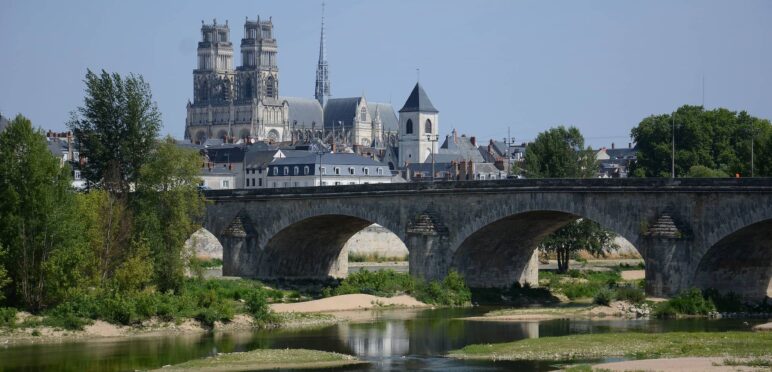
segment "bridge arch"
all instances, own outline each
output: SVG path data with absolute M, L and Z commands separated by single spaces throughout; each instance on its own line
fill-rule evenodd
M 459 239 L 459 243 L 451 246 L 451 268 L 462 274 L 470 287 L 504 287 L 516 282 L 536 285 L 538 281 L 538 272 L 537 249 L 542 240 L 570 222 L 580 218 L 588 218 L 628 240 L 645 259 L 644 253 L 636 246 L 638 236 L 630 226 L 620 224 L 614 216 L 574 211 L 543 209 L 537 209 L 508 213 L 501 213 L 484 216 L 483 221 L 475 223 L 478 228 Z
M 261 278 L 267 278 L 322 279 L 330 277 L 345 277 L 348 271 L 348 253 L 343 249 L 351 238 L 357 233 L 372 225 L 375 221 L 359 216 L 333 213 L 311 216 L 287 225 L 282 228 L 269 238 L 262 249 L 256 269 L 256 277 Z
M 714 289 L 724 294 L 732 292 L 749 301 L 762 301 L 772 297 L 772 218 L 747 225 L 725 236 L 709 248 L 699 261 L 696 267 L 692 283 L 696 287 L 703 289 Z

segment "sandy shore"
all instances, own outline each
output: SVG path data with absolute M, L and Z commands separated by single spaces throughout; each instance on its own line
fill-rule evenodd
M 592 366 L 593 370 L 597 369 L 615 371 L 646 371 L 669 372 L 718 372 L 741 371 L 769 371 L 765 368 L 757 368 L 745 366 L 729 366 L 723 365 L 725 357 L 685 357 L 683 358 L 659 359 L 650 359 L 626 361 L 621 362 L 605 363 Z
M 367 310 L 376 308 L 393 307 L 428 307 L 429 305 L 421 302 L 410 296 L 404 295 L 392 297 L 381 297 L 363 294 L 350 294 L 320 299 L 306 302 L 292 303 L 272 304 L 270 309 L 278 313 L 294 312 L 299 313 L 322 312 L 333 312 L 357 310 Z
M 622 280 L 628 281 L 645 279 L 645 270 L 627 270 L 625 271 L 621 271 L 621 276 Z

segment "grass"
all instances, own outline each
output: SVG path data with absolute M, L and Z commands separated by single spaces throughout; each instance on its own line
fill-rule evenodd
M 302 349 L 260 349 L 247 352 L 222 354 L 212 357 L 193 360 L 161 369 L 158 371 L 231 371 L 254 370 L 285 369 L 301 369 L 306 368 L 310 369 L 338 367 L 348 365 L 364 363 L 352 356 L 336 353 Z
M 744 366 L 760 368 L 761 367 L 772 367 L 772 359 L 766 358 L 739 359 L 728 358 L 718 365 L 729 366 Z
M 615 286 L 622 281 L 621 274 L 617 271 L 588 271 L 570 270 L 565 274 L 559 274 L 552 272 L 539 272 L 539 283 L 554 293 L 560 293 L 572 300 L 580 298 L 593 298 L 601 289 Z
M 611 357 L 625 357 L 638 359 L 683 357 L 690 356 L 703 357 L 714 356 L 737 357 L 766 357 L 772 349 L 772 334 L 763 332 L 671 332 L 667 333 L 615 333 L 574 335 L 521 340 L 508 343 L 471 345 L 449 353 L 450 357 L 463 359 L 500 360 L 529 360 L 562 361 Z

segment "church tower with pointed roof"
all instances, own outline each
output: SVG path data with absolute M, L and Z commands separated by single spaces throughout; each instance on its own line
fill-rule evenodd
M 437 154 L 437 142 L 439 130 L 438 110 L 434 106 L 420 83 L 416 83 L 405 104 L 399 111 L 399 147 L 398 154 L 400 167 L 413 163 L 423 163 L 431 160 L 431 153 Z

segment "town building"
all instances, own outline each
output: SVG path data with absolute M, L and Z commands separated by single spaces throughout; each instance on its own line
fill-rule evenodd
M 269 164 L 267 178 L 267 187 L 274 188 L 351 185 L 386 183 L 391 183 L 397 180 L 385 165 L 377 161 L 351 153 L 316 153 L 308 152 L 307 156 L 294 156 L 277 159 Z

